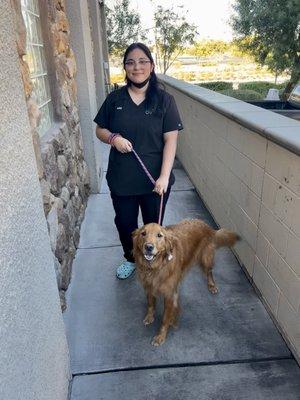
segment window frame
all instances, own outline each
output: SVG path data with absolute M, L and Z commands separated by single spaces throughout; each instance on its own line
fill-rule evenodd
M 48 0 L 31 0 L 38 8 L 38 13 L 41 39 L 43 43 L 43 55 L 44 59 L 42 61 L 48 79 L 49 99 L 46 103 L 38 104 L 39 109 L 47 103 L 51 102 L 51 108 L 50 125 L 41 133 L 37 127 L 40 138 L 44 138 L 57 124 L 63 121 L 62 116 L 62 103 L 61 96 L 56 75 L 53 41 L 52 33 L 50 29 L 50 20 L 55 21 L 55 10 L 54 6 L 49 4 Z M 36 79 L 44 74 L 38 74 L 36 75 L 30 75 L 30 79 Z M 28 33 L 27 36 L 26 48 L 28 45 Z M 22 16 L 23 14 L 23 4 L 21 4 L 22 8 Z M 27 33 L 27 26 L 25 22 L 26 31 Z M 29 43 L 29 45 L 33 43 Z

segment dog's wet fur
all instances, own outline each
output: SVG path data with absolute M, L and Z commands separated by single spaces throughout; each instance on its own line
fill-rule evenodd
M 225 246 L 230 247 L 234 245 L 239 238 L 237 234 L 231 231 L 224 229 L 215 230 L 200 219 L 185 220 L 175 225 L 163 227 L 155 223 L 151 223 L 133 231 L 133 253 L 137 268 L 138 277 L 144 288 L 147 299 L 147 312 L 143 322 L 148 325 L 154 322 L 156 298 L 161 295 L 164 299 L 164 311 L 162 324 L 158 333 L 153 339 L 152 344 L 157 347 L 165 341 L 169 326 L 176 326 L 179 310 L 178 289 L 184 275 L 193 264 L 200 265 L 207 278 L 208 289 L 213 295 L 218 292 L 212 273 L 215 250 L 219 247 Z

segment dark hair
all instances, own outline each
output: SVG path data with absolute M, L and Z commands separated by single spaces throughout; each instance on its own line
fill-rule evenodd
M 153 68 L 150 75 L 149 84 L 146 93 L 146 110 L 150 113 L 160 112 L 158 105 L 159 105 L 159 87 L 163 85 L 158 82 L 156 74 Z M 150 60 L 153 65 L 154 61 L 150 49 L 144 44 L 139 42 L 135 42 L 128 46 L 124 54 L 123 61 L 123 66 L 125 70 L 125 63 L 127 59 L 129 53 L 135 49 L 139 49 L 143 51 Z M 126 75 L 125 80 L 128 86 L 132 85 L 130 80 Z

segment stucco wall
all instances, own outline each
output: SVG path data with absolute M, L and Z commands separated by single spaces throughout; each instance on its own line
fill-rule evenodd
M 0 113 L 1 117 L 0 136 L 0 285 L 0 398 L 12 400 L 66 400 L 68 392 L 69 364 L 68 352 L 61 312 L 53 260 L 44 212 L 37 169 L 20 71 L 15 39 L 15 33 L 10 0 L 0 0 Z
M 100 144 L 95 134 L 95 127 L 93 120 L 97 112 L 96 85 L 96 81 L 93 59 L 93 46 L 91 33 L 91 29 L 97 29 L 91 26 L 88 3 L 89 2 L 77 0 L 66 0 L 66 9 L 70 26 L 70 35 L 71 45 L 75 53 L 77 64 L 77 72 L 76 77 L 80 122 L 84 147 L 85 158 L 89 167 L 91 187 L 92 193 L 99 193 L 101 180 L 100 179 L 102 171 L 101 170 Z M 105 92 L 105 86 L 103 81 L 102 90 L 103 96 Z M 96 73 L 101 75 L 103 71 L 97 69 Z M 94 5 L 94 13 L 98 4 Z M 98 60 L 98 64 L 103 60 Z M 94 0 L 93 3 L 98 3 Z
M 268 309 L 274 317 L 296 357 L 300 359 L 300 126 L 299 122 L 253 106 L 238 100 L 170 78 L 162 78 L 169 92 L 174 95 L 182 116 L 185 129 L 179 139 L 178 156 L 201 196 L 219 225 L 233 229 L 242 236 L 242 240 L 235 248 L 235 252 L 250 278 L 260 293 Z

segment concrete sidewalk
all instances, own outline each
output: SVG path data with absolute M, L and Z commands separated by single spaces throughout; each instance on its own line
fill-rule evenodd
M 90 196 L 85 218 L 82 226 L 80 243 L 73 266 L 73 276 L 67 295 L 68 308 L 64 315 L 70 351 L 73 378 L 71 400 L 136 400 L 141 399 L 188 400 L 205 399 L 222 400 L 300 400 L 300 370 L 288 349 L 231 251 L 227 249 L 219 249 L 215 261 L 215 278 L 220 292 L 214 296 L 208 292 L 205 280 L 196 268 L 187 275 L 180 290 L 182 313 L 177 330 L 171 329 L 165 343 L 159 348 L 152 347 L 150 342 L 158 328 L 162 312 L 162 304 L 158 305 L 157 319 L 151 326 L 145 327 L 142 322 L 146 307 L 145 296 L 135 276 L 120 282 L 115 276 L 115 270 L 123 255 L 113 220 L 114 215 L 110 197 L 104 180 L 101 194 Z M 179 163 L 175 164 L 176 181 L 170 196 L 164 223 L 169 224 L 175 223 L 184 218 L 202 218 L 214 227 L 214 222 Z

